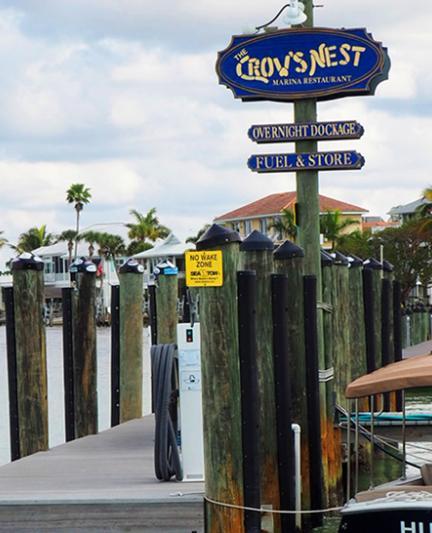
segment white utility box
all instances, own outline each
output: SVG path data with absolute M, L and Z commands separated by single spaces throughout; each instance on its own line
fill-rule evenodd
M 198 322 L 193 325 L 183 323 L 177 325 L 177 335 L 179 370 L 179 383 L 181 452 L 183 472 L 183 481 L 198 481 L 204 479 L 203 427 L 202 412 L 200 333 L 200 326 Z

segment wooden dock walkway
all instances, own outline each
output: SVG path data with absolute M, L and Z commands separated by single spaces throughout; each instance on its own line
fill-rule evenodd
M 153 452 L 154 419 L 152 415 L 131 421 L 93 436 L 85 437 L 0 467 L 0 531 L 27 532 L 62 531 L 116 532 L 129 531 L 190 533 L 203 531 L 203 504 L 204 482 L 160 482 L 154 477 Z

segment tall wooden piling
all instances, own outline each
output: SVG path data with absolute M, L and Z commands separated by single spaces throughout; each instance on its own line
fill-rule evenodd
M 14 304 L 18 409 L 19 429 L 19 445 L 21 457 L 40 451 L 48 450 L 48 416 L 47 393 L 46 343 L 43 320 L 44 285 L 42 260 L 25 252 L 12 262 L 12 271 L 14 291 Z
M 256 275 L 257 296 L 256 303 L 256 319 L 258 326 L 257 331 L 256 344 L 259 402 L 259 449 L 261 480 L 261 502 L 263 506 L 270 506 L 275 509 L 279 508 L 279 499 L 276 428 L 274 375 L 272 345 L 272 318 L 268 308 L 271 303 L 271 274 L 273 270 L 273 243 L 268 237 L 254 230 L 240 245 L 240 258 L 241 268 L 254 271 Z
M 120 285 L 113 285 L 111 288 L 111 427 L 119 426 L 120 420 Z
M 356 379 L 367 372 L 366 355 L 365 323 L 364 314 L 363 291 L 362 260 L 354 255 L 348 256 L 349 264 L 349 318 L 350 344 L 349 348 L 351 371 L 351 379 Z
M 237 271 L 238 301 L 239 357 L 240 366 L 241 398 L 242 443 L 243 457 L 243 476 L 244 506 L 252 508 L 244 511 L 244 528 L 247 533 L 261 533 L 261 512 L 252 509 L 259 509 L 261 505 L 260 488 L 260 469 L 259 452 L 260 446 L 259 423 L 259 407 L 260 397 L 258 387 L 257 353 L 256 338 L 256 317 L 257 299 L 256 272 L 249 270 Z
M 178 305 L 178 281 L 177 268 L 168 263 L 160 263 L 157 267 L 158 274 L 157 277 L 156 302 L 157 343 L 162 344 L 177 343 Z
M 381 295 L 382 279 L 383 275 L 382 268 L 382 264 L 374 258 L 370 258 L 365 260 L 363 265 L 365 270 L 371 270 L 371 278 L 373 297 L 372 313 L 374 322 L 374 330 L 373 337 L 375 356 L 375 368 L 380 368 L 382 365 L 382 348 L 381 325 L 381 306 L 382 308 Z
M 289 346 L 289 337 L 287 325 L 289 321 L 288 312 L 289 293 L 288 286 L 288 278 L 286 274 L 273 274 L 271 278 L 273 331 L 273 343 L 275 399 L 277 439 L 278 482 L 280 497 L 280 509 L 285 510 L 295 509 L 295 484 L 292 422 L 292 401 L 293 397 L 291 385 L 293 377 L 291 373 L 292 369 Z M 295 526 L 294 515 L 286 514 L 280 516 L 280 532 L 285 533 L 291 533 Z M 305 472 L 301 479 L 304 481 Z
M 16 349 L 15 328 L 14 303 L 14 294 L 13 287 L 3 287 L 3 300 L 5 305 L 6 325 L 6 338 L 7 360 L 9 412 L 10 448 L 11 462 L 21 458 L 20 447 L 19 425 L 18 408 L 18 394 L 17 371 Z
M 335 381 L 334 379 L 336 401 L 339 405 L 346 406 L 345 393 L 345 389 L 351 378 L 351 369 L 350 367 L 351 359 L 349 355 L 350 347 L 350 338 L 349 303 L 350 299 L 349 290 L 349 277 L 348 268 L 349 262 L 346 256 L 338 252 L 331 254 L 334 259 L 333 273 L 334 277 L 333 323 L 334 331 L 334 361 Z
M 197 243 L 197 252 L 205 250 L 222 250 L 223 270 L 223 285 L 219 287 L 200 288 L 201 351 L 202 367 L 205 476 L 205 528 L 210 533 L 244 533 L 244 514 L 241 510 L 224 507 L 212 502 L 221 502 L 240 506 L 244 504 L 243 481 L 239 351 L 238 338 L 237 270 L 239 262 L 239 248 L 240 236 L 235 232 L 213 224 Z
M 63 367 L 64 389 L 65 421 L 65 439 L 67 443 L 75 438 L 75 402 L 73 352 L 73 293 L 74 289 L 70 287 L 66 287 L 62 289 L 62 316 L 63 322 L 62 326 L 63 332 Z
M 286 241 L 275 250 L 274 255 L 275 272 L 288 275 L 288 289 L 289 299 L 287 303 L 287 316 L 288 354 L 290 367 L 292 399 L 292 413 L 293 421 L 301 426 L 302 468 L 303 477 L 302 498 L 306 509 L 310 509 L 310 492 L 309 475 L 310 469 L 307 398 L 306 387 L 306 372 L 304 326 L 303 282 L 304 264 L 304 250 L 290 241 Z M 322 460 L 326 460 L 327 455 L 326 451 Z
M 94 262 L 77 259 L 71 266 L 70 270 L 76 277 L 76 290 L 74 294 L 74 340 L 73 344 L 74 358 L 75 422 L 75 434 L 77 438 L 97 433 L 98 427 L 97 380 L 96 328 L 96 287 L 95 283 L 96 273 L 96 267 Z
M 123 264 L 119 271 L 120 291 L 120 422 L 142 417 L 142 388 L 143 364 L 143 266 L 131 258 Z
M 307 394 L 308 419 L 309 423 L 310 461 L 311 505 L 312 509 L 322 509 L 324 501 L 323 494 L 323 472 L 321 455 L 322 451 L 320 419 L 319 369 L 318 360 L 317 303 L 317 281 L 315 276 L 306 275 L 303 280 L 304 318 Z M 323 515 L 318 513 L 312 515 L 312 525 L 315 527 L 322 525 Z

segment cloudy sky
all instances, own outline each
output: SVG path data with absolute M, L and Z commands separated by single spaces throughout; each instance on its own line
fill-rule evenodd
M 232 34 L 241 33 L 269 20 L 284 3 L 273 0 L 251 2 L 244 0 L 173 0 L 169 1 L 123 0 L 0 0 L 0 228 L 11 242 L 30 227 L 47 223 L 49 231 L 58 232 L 74 225 L 73 209 L 65 203 L 65 191 L 72 182 L 83 182 L 92 190 L 92 202 L 83 212 L 83 228 L 99 223 L 128 221 L 131 207 L 143 212 L 155 206 L 161 220 L 183 238 L 196 233 L 201 226 L 218 215 L 270 193 L 295 189 L 294 176 L 287 174 L 259 175 L 251 173 L 245 164 L 250 154 L 260 150 L 245 135 L 250 124 L 293 121 L 293 104 L 241 103 L 225 87 L 218 84 L 214 68 L 217 51 L 226 48 Z M 429 168 L 432 121 L 431 94 L 432 2 L 423 0 L 411 5 L 404 0 L 319 0 L 325 6 L 315 10 L 315 25 L 334 27 L 365 27 L 388 48 L 392 63 L 389 80 L 380 85 L 375 96 L 348 98 L 318 104 L 319 120 L 357 119 L 366 129 L 362 140 L 320 144 L 320 149 L 356 149 L 364 155 L 367 163 L 361 171 L 320 173 L 320 192 L 368 208 L 371 214 L 385 216 L 390 207 L 419 198 L 422 189 L 432 183 Z

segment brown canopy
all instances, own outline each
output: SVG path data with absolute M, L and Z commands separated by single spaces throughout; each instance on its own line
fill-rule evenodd
M 355 380 L 346 387 L 346 398 L 358 398 L 386 392 L 418 387 L 423 387 L 432 386 L 432 356 L 430 354 L 413 357 L 391 364 L 374 371 Z

